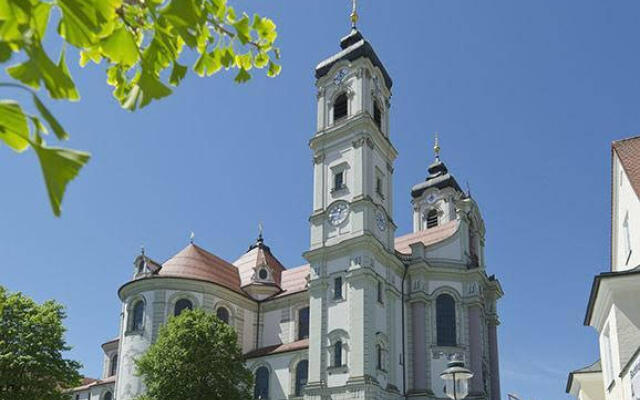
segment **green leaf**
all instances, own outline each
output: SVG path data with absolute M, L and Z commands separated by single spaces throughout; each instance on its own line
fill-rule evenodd
M 69 135 L 60 124 L 57 120 L 45 106 L 35 94 L 33 96 L 33 100 L 36 106 L 42 117 L 46 120 L 48 124 L 51 128 L 56 136 L 60 140 L 64 140 L 68 139 Z
M 265 40 L 270 44 L 274 42 L 277 37 L 276 25 L 271 19 L 264 17 L 260 17 L 258 14 L 254 15 L 253 28 L 258 34 L 259 38 Z
M 39 1 L 33 9 L 33 18 L 31 19 L 32 27 L 37 34 L 40 41 L 44 38 L 49 19 L 52 3 L 48 3 Z
M 158 78 L 143 70 L 137 83 L 131 90 L 128 95 L 123 107 L 132 110 L 136 109 L 137 107 L 142 108 L 149 104 L 153 99 L 158 100 L 167 96 L 172 93 L 171 89 L 162 83 Z
M 48 134 L 48 130 L 38 117 L 33 116 L 29 116 L 33 124 L 37 137 L 41 137 L 38 135 L 43 134 Z
M 137 44 L 131 32 L 123 25 L 118 28 L 108 37 L 102 41 L 101 46 L 103 52 L 113 63 L 120 64 L 127 66 L 132 66 L 138 61 L 139 57 Z
M 233 64 L 235 61 L 235 54 L 233 48 L 230 46 L 223 49 L 216 49 L 217 54 L 219 51 L 219 56 L 221 64 L 226 68 L 230 68 Z
M 256 56 L 254 60 L 254 66 L 257 68 L 263 68 L 267 65 L 270 60 L 267 54 L 263 52 L 259 52 Z
M 97 11 L 94 6 L 94 2 L 86 0 L 58 0 L 57 4 L 60 8 L 62 15 L 58 28 L 59 34 L 71 44 L 80 48 L 89 47 L 97 41 L 97 35 L 100 30 L 99 23 L 97 17 Z
M 237 75 L 234 80 L 235 80 L 236 83 L 244 83 L 251 79 L 251 75 L 243 68 L 240 68 L 240 69 Z
M 169 83 L 175 86 L 178 86 L 185 76 L 187 72 L 187 67 L 180 64 L 176 62 L 174 62 L 172 71 L 169 79 Z
M 270 77 L 275 77 L 280 74 L 281 70 L 282 67 L 279 65 L 275 63 L 271 62 L 269 62 L 269 65 L 267 75 Z
M 62 49 L 58 63 L 58 70 L 52 69 L 50 70 L 51 76 L 43 73 L 45 85 L 51 94 L 51 89 L 48 87 L 55 87 L 56 91 L 55 92 L 60 94 L 60 97 L 56 97 L 52 94 L 52 98 L 61 98 L 69 100 L 79 100 L 80 98 L 65 61 L 65 52 L 64 48 Z M 50 81 L 55 79 L 55 84 Z M 49 86 L 46 83 L 51 82 Z
M 200 17 L 200 11 L 197 6 L 195 0 L 171 0 L 167 6 L 160 13 L 172 24 L 176 27 L 192 27 L 198 24 Z
M 38 156 L 43 174 L 52 209 L 56 216 L 60 216 L 61 212 L 61 204 L 63 199 L 67 184 L 76 177 L 80 170 L 90 160 L 90 154 L 75 150 L 53 147 L 47 147 L 44 143 L 40 144 L 32 140 L 31 144 L 35 150 Z
M 12 55 L 12 51 L 10 46 L 5 42 L 0 42 L 0 62 L 6 62 L 10 59 Z
M 0 100 L 0 140 L 17 152 L 22 152 L 28 148 L 29 144 L 29 129 L 26 116 L 17 102 L 9 100 Z
M 253 53 L 249 52 L 248 53 L 241 55 L 236 55 L 236 59 L 235 61 L 237 66 L 248 71 L 249 70 L 251 69 L 253 65 L 252 60 L 252 54 Z
M 238 37 L 242 44 L 245 44 L 251 41 L 250 30 L 250 26 L 249 17 L 245 14 L 240 20 L 236 21 L 233 25 L 236 31 Z
M 37 64 L 32 58 L 22 63 L 14 65 L 10 67 L 6 68 L 6 72 L 12 77 L 17 80 L 35 89 L 39 89 L 40 85 L 40 81 L 41 77 L 40 70 Z

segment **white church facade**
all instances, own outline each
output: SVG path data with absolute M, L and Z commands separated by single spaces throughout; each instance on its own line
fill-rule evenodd
M 397 153 L 391 141 L 389 118 L 392 80 L 370 44 L 356 28 L 341 41 L 341 51 L 317 65 L 317 131 L 310 141 L 313 160 L 313 208 L 310 214 L 310 248 L 303 254 L 309 264 L 292 268 L 283 266 L 261 235 L 237 261 L 224 260 L 192 243 L 161 265 L 143 253 L 135 259 L 133 278 L 117 290 L 122 304 L 119 335 L 104 345 L 103 376 L 71 392 L 73 400 L 131 400 L 145 391 L 141 378 L 136 375 L 134 361 L 155 341 L 160 327 L 172 316 L 192 307 L 210 311 L 235 328 L 248 367 L 256 375 L 255 398 L 274 400 L 393 399 L 435 400 L 445 398 L 440 374 L 452 357 L 460 358 L 473 373 L 468 399 L 500 400 L 497 328 L 499 324 L 496 303 L 503 294 L 499 281 L 485 272 L 485 225 L 475 199 L 463 191 L 438 155 L 428 169 L 427 179 L 412 187 L 409 198 L 412 207 L 413 233 L 397 236 L 393 215 L 393 166 Z
M 640 400 L 640 243 L 638 239 L 640 232 L 640 136 L 613 142 L 611 149 L 611 254 L 609 270 L 598 275 L 594 278 L 583 325 L 593 327 L 598 333 L 600 359 L 588 366 L 574 371 L 569 374 L 566 391 L 580 400 Z

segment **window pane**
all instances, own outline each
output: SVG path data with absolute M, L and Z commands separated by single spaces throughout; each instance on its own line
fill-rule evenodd
M 427 215 L 427 229 L 435 227 L 438 225 L 438 212 L 435 210 L 430 210 Z
M 132 324 L 132 331 L 139 331 L 143 329 L 144 315 L 144 302 L 140 300 L 134 306 Z
M 341 94 L 336 100 L 334 104 L 333 113 L 334 111 L 334 121 L 337 121 L 347 116 L 348 110 L 347 98 L 346 94 Z
M 116 375 L 117 369 L 117 359 L 118 355 L 116 353 L 111 359 L 111 365 L 110 372 L 110 376 L 112 376 Z
M 307 382 L 308 376 L 308 360 L 304 360 L 299 362 L 296 368 L 295 392 L 295 396 L 302 396 L 302 391 Z
M 299 310 L 298 319 L 299 317 L 298 326 L 298 340 L 305 339 L 309 337 L 309 307 Z
M 334 299 L 341 299 L 342 297 L 342 278 L 340 277 L 338 277 L 334 279 Z
M 216 313 L 217 318 L 218 318 L 228 325 L 229 322 L 229 313 L 227 309 L 223 307 L 219 307 Z
M 269 393 L 269 371 L 267 367 L 260 367 L 256 372 L 255 382 L 254 397 L 255 399 L 259 399 L 264 400 L 268 399 Z
M 381 129 L 382 114 L 381 111 L 380 107 L 377 101 L 374 100 L 374 120 L 377 127 Z
M 107 392 L 104 396 L 104 400 L 112 400 L 112 394 L 111 392 Z
M 192 302 L 186 299 L 181 299 L 176 302 L 174 311 L 174 315 L 177 316 L 179 315 L 186 309 L 192 310 L 193 308 Z
M 334 345 L 334 366 L 338 367 L 343 365 L 342 360 L 342 343 L 341 341 L 337 341 Z
M 437 344 L 440 346 L 456 346 L 456 326 L 455 303 L 453 297 L 447 294 L 438 295 L 436 302 L 436 313 L 437 335 Z

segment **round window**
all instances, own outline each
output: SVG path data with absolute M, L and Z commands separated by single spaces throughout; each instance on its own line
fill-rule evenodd
M 260 279 L 264 280 L 268 278 L 268 274 L 267 270 L 263 268 L 264 269 L 260 269 L 258 275 Z

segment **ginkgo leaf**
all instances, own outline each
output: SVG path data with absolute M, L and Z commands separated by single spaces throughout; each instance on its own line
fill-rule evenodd
M 29 129 L 26 116 L 17 102 L 9 100 L 0 100 L 0 140 L 16 152 L 22 152 L 29 147 Z
M 41 115 L 47 122 L 50 127 L 53 131 L 56 136 L 59 140 L 64 140 L 68 139 L 69 135 L 60 124 L 57 120 L 45 106 L 35 94 L 33 96 L 33 100 L 37 108 Z
M 117 29 L 108 37 L 102 41 L 101 47 L 104 54 L 110 59 L 112 63 L 121 64 L 127 66 L 133 66 L 139 59 L 138 47 L 133 36 L 126 27 L 123 25 Z

